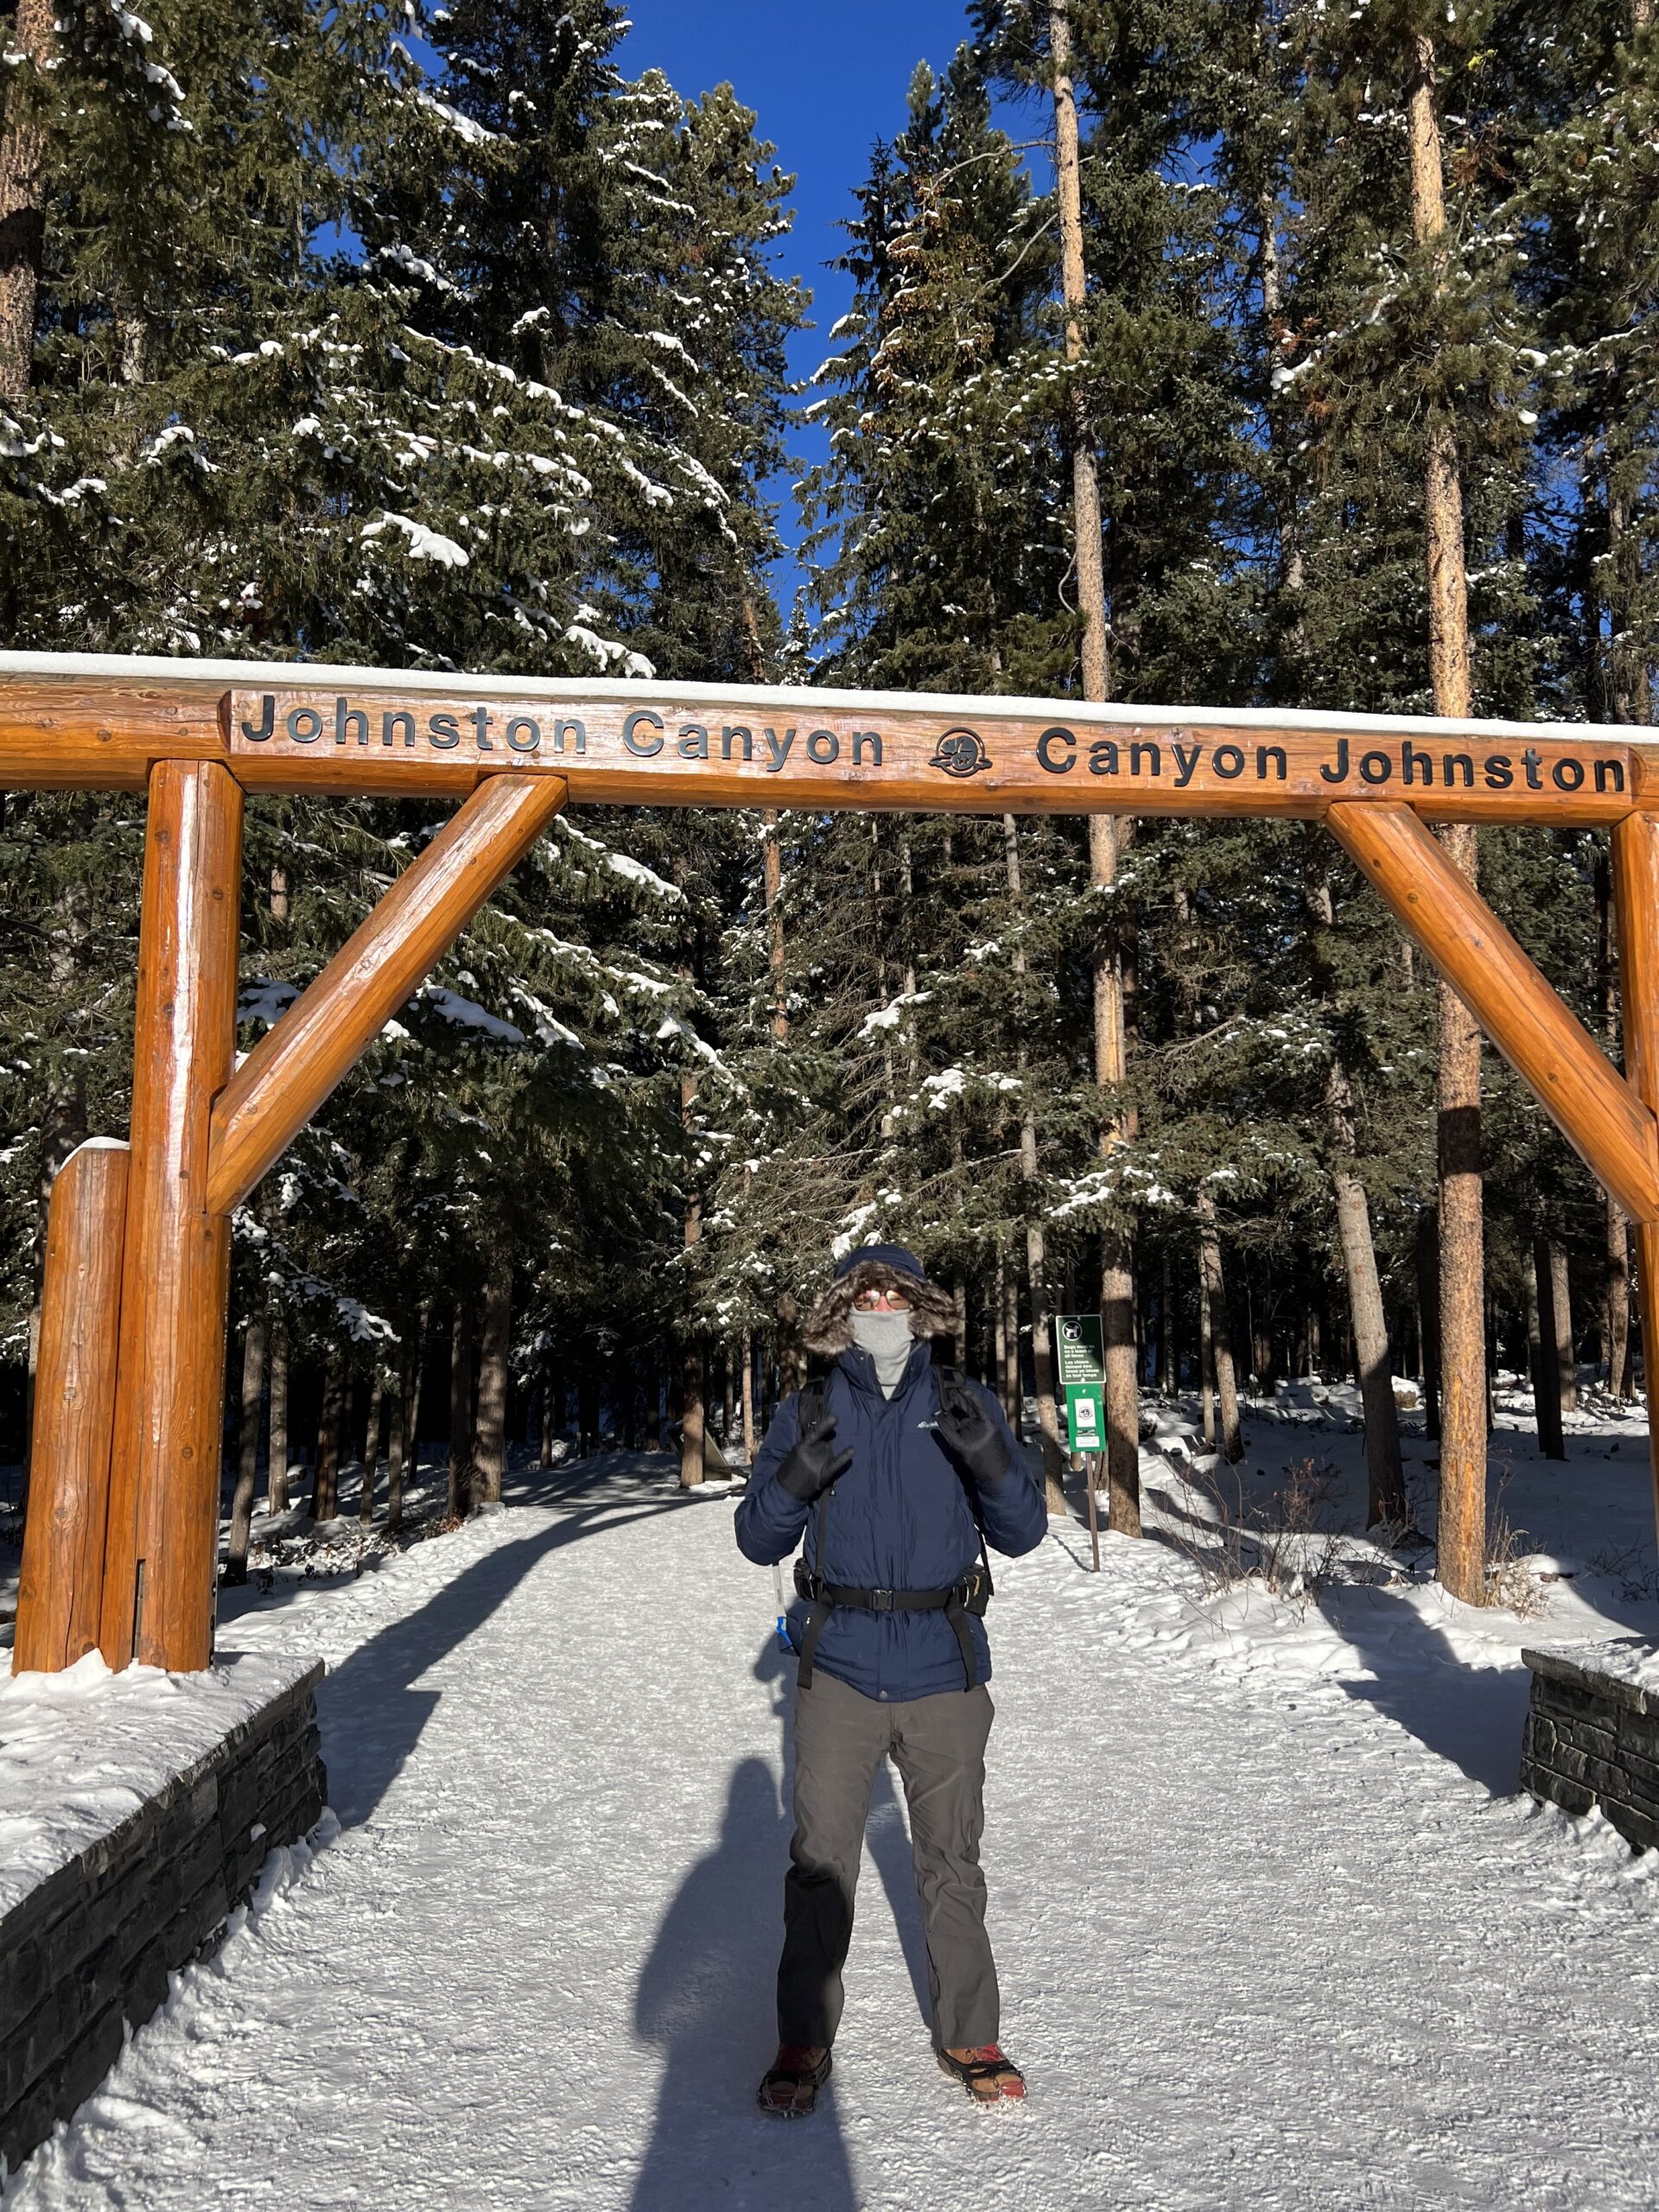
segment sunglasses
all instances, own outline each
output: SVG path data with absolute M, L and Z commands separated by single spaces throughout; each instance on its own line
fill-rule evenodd
M 853 1302 L 855 1310 L 867 1313 L 887 1311 L 904 1313 L 911 1310 L 911 1301 L 903 1292 L 867 1289 L 856 1294 Z

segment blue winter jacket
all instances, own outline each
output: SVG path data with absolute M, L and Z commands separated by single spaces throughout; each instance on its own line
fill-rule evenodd
M 918 1340 L 893 1399 L 884 1398 L 870 1354 L 855 1347 L 841 1354 L 828 1379 L 827 1411 L 836 1420 L 836 1450 L 852 1447 L 855 1457 L 823 1499 L 809 1507 L 792 1498 L 779 1483 L 779 1469 L 798 1439 L 799 1396 L 785 1398 L 773 1417 L 736 1516 L 735 1534 L 741 1552 L 758 1565 L 769 1565 L 790 1556 L 805 1532 L 807 1565 L 836 1584 L 864 1589 L 944 1589 L 959 1580 L 977 1559 L 980 1541 L 963 1478 L 935 1435 L 939 1392 L 928 1344 Z M 829 1616 L 813 1664 L 874 1699 L 907 1700 L 964 1688 L 964 1668 L 955 1631 L 942 1611 L 884 1612 L 839 1606 Z M 1011 1465 L 1005 1476 L 975 1491 L 988 1544 L 1010 1557 L 1034 1549 L 1046 1531 L 1043 1492 L 993 1395 L 970 1382 L 1010 1446 Z M 982 1622 L 969 1617 L 982 1681 L 990 1675 L 988 1645 Z M 806 1608 L 798 1598 L 789 1617 L 798 1649 Z

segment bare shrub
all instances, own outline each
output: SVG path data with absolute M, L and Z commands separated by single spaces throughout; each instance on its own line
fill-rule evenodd
M 1527 1563 L 1533 1546 L 1528 1532 L 1513 1528 L 1502 1504 L 1510 1478 L 1506 1472 L 1500 1481 L 1489 1522 L 1483 1604 L 1489 1607 L 1508 1611 L 1522 1618 L 1535 1618 L 1544 1611 L 1548 1596 L 1535 1571 Z
M 1281 1483 L 1268 1491 L 1247 1495 L 1243 1474 L 1222 1465 L 1191 1471 L 1185 1481 L 1209 1507 L 1206 1529 L 1173 1529 L 1173 1541 L 1198 1572 L 1207 1592 L 1220 1593 L 1256 1580 L 1275 1598 L 1309 1601 L 1336 1578 L 1343 1562 L 1344 1536 L 1334 1525 L 1338 1471 L 1330 1461 L 1308 1458 L 1289 1466 Z

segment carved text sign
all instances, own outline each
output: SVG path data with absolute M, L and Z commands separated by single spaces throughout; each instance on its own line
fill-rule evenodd
M 588 699 L 569 696 L 488 696 L 291 689 L 232 691 L 225 704 L 225 733 L 238 774 L 251 785 L 385 791 L 470 788 L 481 773 L 541 769 L 568 779 L 572 798 L 651 804 L 820 804 L 957 810 L 1315 815 L 1334 802 L 1377 800 L 1446 817 L 1612 820 L 1639 803 L 1643 761 L 1629 747 L 1537 732 L 1439 735 L 1430 725 L 1312 732 L 1259 720 L 1135 722 L 1132 709 L 1051 720 L 988 699 L 971 718 L 876 702 L 862 715 L 816 702 L 810 690 L 680 702 L 663 688 L 628 698 Z

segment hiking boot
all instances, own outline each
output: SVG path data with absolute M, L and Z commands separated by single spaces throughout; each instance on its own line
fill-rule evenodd
M 803 2117 L 811 2113 L 816 2107 L 817 2090 L 831 2071 L 831 2054 L 828 2048 L 783 2045 L 779 2047 L 776 2060 L 764 2077 L 756 2099 L 761 2111 L 784 2118 Z
M 995 2044 L 988 2045 L 956 2050 L 940 2049 L 937 2054 L 941 2069 L 963 2084 L 974 2102 L 991 2107 L 1007 2100 L 1023 2100 L 1027 2094 L 1025 2080 L 1020 2070 Z

